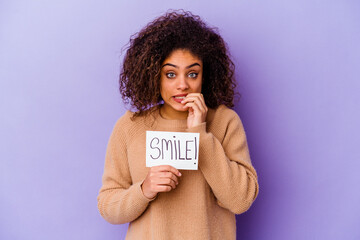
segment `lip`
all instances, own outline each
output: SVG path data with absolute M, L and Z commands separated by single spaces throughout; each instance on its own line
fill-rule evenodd
M 189 94 L 186 93 L 184 94 L 179 94 L 172 97 L 175 102 L 181 103 L 183 100 L 182 98 L 179 99 L 175 97 L 184 97 L 184 98 Z
M 183 94 L 179 94 L 172 97 L 181 97 L 185 96 L 185 97 L 189 94 L 187 93 Z

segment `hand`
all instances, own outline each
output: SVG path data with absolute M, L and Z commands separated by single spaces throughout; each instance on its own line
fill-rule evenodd
M 175 168 L 171 166 L 167 165 L 160 165 L 162 166 L 157 166 L 151 167 L 146 177 L 141 186 L 144 196 L 150 199 L 154 198 L 159 192 L 168 192 L 176 188 L 176 185 L 178 185 L 178 179 L 181 175 L 181 173 Z
M 187 127 L 189 128 L 197 126 L 206 121 L 206 118 L 208 109 L 205 103 L 204 96 L 200 93 L 189 93 L 181 103 L 184 104 L 184 108 L 188 108 L 189 113 L 188 114 L 187 123 Z

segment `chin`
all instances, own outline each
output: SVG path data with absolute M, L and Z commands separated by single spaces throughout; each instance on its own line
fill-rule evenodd
M 182 106 L 178 107 L 179 106 L 172 106 L 173 109 L 180 112 L 185 112 L 189 110 L 187 109 L 183 109 Z

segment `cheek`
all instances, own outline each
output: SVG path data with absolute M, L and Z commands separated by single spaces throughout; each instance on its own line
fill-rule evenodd
M 167 81 L 161 81 L 160 88 L 160 93 L 164 98 L 164 95 L 167 95 L 168 93 L 169 86 L 168 85 L 166 82 Z
M 201 92 L 202 86 L 202 77 L 199 79 L 201 80 L 196 83 L 196 87 L 195 87 L 198 92 Z

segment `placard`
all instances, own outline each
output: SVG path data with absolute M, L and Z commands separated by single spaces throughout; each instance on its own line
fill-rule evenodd
M 161 165 L 171 165 L 177 169 L 190 170 L 198 170 L 199 144 L 200 133 L 176 132 L 154 131 L 146 131 L 146 167 L 149 167 Z

